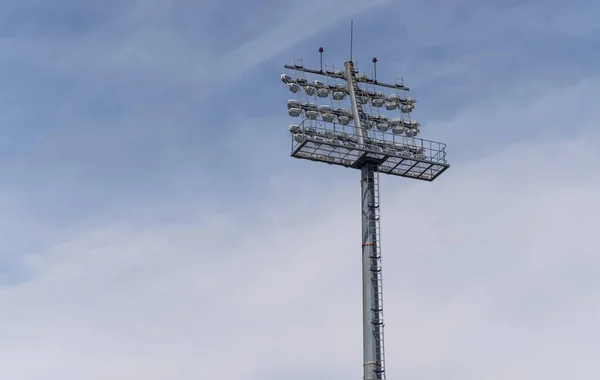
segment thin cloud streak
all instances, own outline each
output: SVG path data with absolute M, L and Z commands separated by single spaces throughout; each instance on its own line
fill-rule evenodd
M 389 4 L 391 0 L 377 0 L 368 2 L 360 1 L 345 2 L 339 1 L 321 1 L 310 4 L 301 4 L 297 9 L 293 9 L 288 12 L 289 17 L 273 28 L 270 28 L 258 37 L 246 42 L 238 48 L 230 52 L 222 59 L 226 62 L 231 62 L 226 65 L 235 78 L 253 69 L 280 54 L 291 49 L 306 40 L 325 31 L 342 20 L 349 19 L 353 16 Z M 312 19 L 309 15 L 323 15 Z
M 60 244 L 38 252 L 39 259 L 28 263 L 34 274 L 26 284 L 0 289 L 1 334 L 7 343 L 0 346 L 0 355 L 12 360 L 0 363 L 0 370 L 16 379 L 31 380 L 41 373 L 71 378 L 126 378 L 134 373 L 151 379 L 184 378 L 197 373 L 229 379 L 268 379 L 283 375 L 328 373 L 334 379 L 360 373 L 360 259 L 350 252 L 358 252 L 359 220 L 356 177 L 341 168 L 339 178 L 319 179 L 316 174 L 278 176 L 265 203 L 227 211 L 201 204 L 193 208 L 186 202 L 123 223 L 109 222 L 103 227 L 77 233 Z M 573 359 L 560 363 L 564 345 L 579 351 L 589 374 L 599 372 L 593 361 L 593 340 L 573 337 L 599 335 L 597 298 L 588 286 L 595 277 L 580 270 L 597 262 L 589 232 L 598 227 L 593 217 L 600 209 L 595 195 L 600 189 L 597 178 L 581 178 L 600 162 L 599 155 L 588 155 L 598 136 L 594 131 L 565 140 L 526 142 L 489 155 L 476 162 L 457 164 L 436 185 L 386 179 L 382 185 L 387 339 L 389 372 L 417 379 L 477 377 L 498 380 L 498 373 L 519 380 L 538 374 L 552 380 L 573 369 Z M 542 109 L 524 108 L 514 117 L 529 118 Z M 580 264 L 560 274 L 561 267 L 574 260 Z M 233 356 L 237 366 L 223 373 Z M 238 223 L 249 212 L 252 224 Z M 550 372 L 544 364 L 550 361 L 559 367 Z M 294 161 L 293 166 L 308 166 L 314 163 Z M 573 122 L 583 126 L 590 120 L 582 119 Z M 553 207 L 568 200 L 568 207 Z M 34 360 L 37 366 L 24 366 Z
M 598 41 L 590 25 L 553 25 L 562 8 L 572 21 L 596 5 L 551 2 L 527 9 L 538 21 L 526 24 L 510 4 L 443 1 L 388 3 L 319 3 L 324 11 L 340 6 L 339 16 L 306 23 L 306 4 L 261 1 L 251 13 L 235 1 L 200 3 L 185 0 L 165 4 L 137 0 L 99 15 L 84 5 L 85 33 L 63 34 L 82 25 L 61 25 L 60 33 L 13 30 L 2 39 L 4 92 L 0 119 L 5 138 L 1 152 L 0 231 L 0 373 L 11 379 L 186 379 L 198 377 L 230 379 L 345 378 L 361 376 L 360 222 L 358 173 L 289 158 L 285 89 L 277 79 L 286 51 L 308 52 L 318 32 L 337 40 L 345 18 L 360 17 L 361 37 L 373 52 L 382 52 L 382 76 L 400 67 L 420 101 L 415 117 L 424 121 L 423 137 L 448 141 L 452 168 L 433 184 L 382 177 L 382 224 L 388 376 L 416 379 L 589 379 L 600 373 L 596 362 L 600 306 L 594 233 L 598 228 L 600 182 L 594 174 L 599 163 L 596 100 L 600 96 L 593 47 Z M 209 85 L 228 70 L 213 73 L 224 56 L 248 63 L 249 70 L 218 87 Z M 39 25 L 52 26 L 72 5 L 72 0 L 53 3 L 54 14 L 38 13 Z M 256 78 L 272 78 L 272 85 L 256 87 Z M 10 1 L 2 6 L 26 7 L 32 3 Z M 281 105 L 281 116 L 268 116 Z

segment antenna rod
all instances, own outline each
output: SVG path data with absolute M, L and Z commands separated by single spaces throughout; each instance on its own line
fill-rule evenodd
M 374 84 L 377 84 L 377 59 L 375 56 L 372 61 L 373 61 L 374 71 L 374 76 L 373 80 Z
M 350 45 L 350 62 L 352 62 L 353 56 L 353 18 L 351 21 L 351 28 Z
M 351 102 L 353 116 L 353 120 L 355 127 L 355 135 L 357 139 L 358 145 L 361 150 L 364 146 L 364 132 L 360 122 L 360 117 L 358 111 L 358 104 L 356 100 L 355 89 L 355 74 L 354 66 L 352 60 L 345 63 L 348 90 Z
M 323 73 L 323 51 L 324 51 L 323 47 L 321 47 L 319 48 L 320 58 L 320 73 Z

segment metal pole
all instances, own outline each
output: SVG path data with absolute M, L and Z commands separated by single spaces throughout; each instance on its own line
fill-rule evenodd
M 345 63 L 345 64 L 349 95 L 350 95 L 353 116 L 353 120 L 355 127 L 355 135 L 357 139 L 358 145 L 360 148 L 364 148 L 364 133 L 362 128 L 360 122 L 357 103 L 355 95 L 354 83 L 354 69 L 352 60 Z
M 320 73 L 323 73 L 323 51 L 324 51 L 323 47 L 321 47 L 319 48 L 320 58 Z
M 352 63 L 353 59 L 353 20 L 351 20 L 351 27 L 350 44 L 350 60 Z
M 385 380 L 384 365 L 383 316 L 382 282 L 381 273 L 381 253 L 379 247 L 379 208 L 378 183 L 376 175 L 376 164 L 368 163 L 361 167 L 362 217 L 362 274 L 363 296 L 363 350 L 364 380 Z
M 379 209 L 378 185 L 376 175 L 377 168 L 376 164 L 367 162 L 361 169 L 362 217 L 362 273 L 363 295 L 363 354 L 364 380 L 385 380 L 384 367 L 383 342 L 383 320 L 382 297 L 381 266 L 379 244 Z M 355 93 L 355 83 L 353 62 L 348 60 L 345 64 L 348 87 L 352 108 L 356 136 L 359 147 L 364 147 L 364 131 L 361 125 Z

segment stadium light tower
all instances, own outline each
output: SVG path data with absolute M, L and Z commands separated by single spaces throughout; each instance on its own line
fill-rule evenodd
M 351 60 L 344 64 L 344 69 L 337 69 L 333 66 L 323 67 L 323 48 L 319 48 L 321 65 L 320 70 L 305 68 L 302 60 L 294 60 L 294 65 L 285 65 L 292 75 L 282 74 L 281 79 L 298 98 L 287 102 L 289 116 L 300 118 L 300 123 L 290 125 L 289 130 L 292 135 L 292 157 L 357 169 L 361 170 L 362 227 L 363 346 L 364 380 L 385 380 L 381 251 L 379 218 L 380 214 L 378 173 L 382 173 L 420 180 L 433 181 L 450 166 L 446 160 L 445 144 L 421 139 L 416 137 L 420 132 L 420 124 L 409 117 L 416 104 L 415 99 L 406 95 L 409 90 L 401 80 L 394 79 L 393 84 L 379 82 L 376 77 L 377 59 L 373 57 L 373 72 L 371 77 L 357 71 Z M 322 79 L 308 80 L 308 75 L 315 75 Z M 317 99 L 327 104 L 316 105 Z M 388 89 L 386 94 L 380 89 Z

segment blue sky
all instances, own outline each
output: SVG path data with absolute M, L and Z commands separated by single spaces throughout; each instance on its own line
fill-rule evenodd
M 290 159 L 289 121 L 284 103 L 291 96 L 278 77 L 295 56 L 316 67 L 319 47 L 324 46 L 326 63 L 342 64 L 348 57 L 349 19 L 355 19 L 355 60 L 366 69 L 377 55 L 379 79 L 403 76 L 419 104 L 414 115 L 422 124 L 422 138 L 446 141 L 452 168 L 433 184 L 382 178 L 384 272 L 389 376 L 416 379 L 589 379 L 600 372 L 595 360 L 600 332 L 597 269 L 600 259 L 594 241 L 600 209 L 598 102 L 600 95 L 600 4 L 590 1 L 339 1 L 105 1 L 101 2 L 6 0 L 0 5 L 0 171 L 0 372 L 13 380 L 105 378 L 187 379 L 193 377 L 233 379 L 320 378 L 341 379 L 361 375 L 358 172 Z

